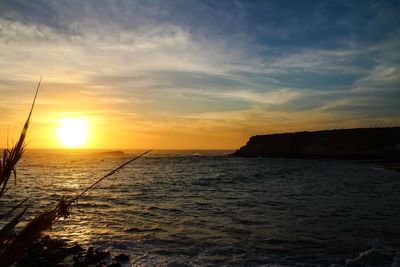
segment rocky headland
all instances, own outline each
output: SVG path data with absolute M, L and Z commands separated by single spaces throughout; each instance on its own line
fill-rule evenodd
M 303 132 L 272 134 L 252 136 L 245 146 L 234 152 L 232 156 L 249 157 L 288 158 L 311 159 L 342 159 L 400 161 L 400 127 L 387 127 L 385 128 L 366 128 L 344 129 L 328 130 L 308 132 Z

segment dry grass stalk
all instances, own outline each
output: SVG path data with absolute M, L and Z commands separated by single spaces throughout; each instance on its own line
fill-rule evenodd
M 71 200 L 67 201 L 63 197 L 59 202 L 57 206 L 52 210 L 41 212 L 22 230 L 18 234 L 11 242 L 7 244 L 0 255 L 0 260 L 1 266 L 9 266 L 23 257 L 26 249 L 33 245 L 34 242 L 41 237 L 42 233 L 47 230 L 62 217 L 68 218 L 71 205 L 76 201 L 84 194 L 106 178 L 116 173 L 130 163 L 138 159 L 151 151 L 151 149 L 127 161 L 103 176 Z
M 42 212 L 29 222 L 18 234 L 15 238 L 6 245 L 0 256 L 0 260 L 1 266 L 9 266 L 15 262 L 23 257 L 26 249 L 30 247 L 36 240 L 40 238 L 42 233 L 46 230 L 50 228 L 55 221 L 57 217 L 57 210 L 51 210 L 53 211 Z
M 63 197 L 54 209 L 42 212 L 35 216 L 17 235 L 13 234 L 15 227 L 21 220 L 27 208 L 26 207 L 14 218 L 5 225 L 0 231 L 0 266 L 9 266 L 24 256 L 26 249 L 33 245 L 36 240 L 39 239 L 44 231 L 50 229 L 52 225 L 62 217 L 67 218 L 72 204 L 80 198 L 84 194 L 106 178 L 112 175 L 130 163 L 150 152 L 150 150 L 135 157 L 114 169 L 102 177 L 75 197 L 68 202 Z M 23 155 L 26 149 L 25 140 L 32 113 L 40 86 L 42 78 L 40 79 L 29 114 L 17 143 L 13 148 L 4 150 L 2 159 L 0 159 L 0 199 L 7 190 L 7 185 L 12 173 L 16 184 L 16 165 Z M 18 204 L 4 215 L 0 217 L 7 218 L 13 212 L 21 207 L 27 200 L 27 198 Z
M 18 162 L 21 158 L 26 149 L 25 140 L 30 121 L 30 120 L 35 103 L 40 86 L 42 78 L 41 77 L 38 85 L 36 91 L 32 105 L 27 119 L 25 123 L 17 143 L 13 148 L 9 149 L 8 148 L 4 150 L 2 160 L 0 160 L 0 199 L 6 191 L 8 182 L 12 174 L 14 174 L 14 180 L 16 184 L 16 171 L 15 169 Z
M 28 128 L 29 128 L 30 120 L 42 79 L 41 77 L 36 90 L 33 102 L 32 103 L 29 114 L 20 135 L 18 142 L 10 149 L 6 148 L 3 152 L 3 156 L 0 159 L 0 198 L 4 196 L 8 188 L 7 186 L 12 174 L 16 185 L 16 166 L 26 149 L 25 140 Z M 7 251 L 7 247 L 11 244 L 16 244 L 14 232 L 16 226 L 21 220 L 27 208 L 27 205 L 18 215 L 8 221 L 0 230 L 0 266 L 8 266 L 4 257 L 8 256 L 12 257 L 13 252 Z M 28 200 L 25 199 L 3 215 L 0 215 L 0 218 L 4 218 L 8 220 L 10 215 L 16 210 L 22 207 L 22 205 Z

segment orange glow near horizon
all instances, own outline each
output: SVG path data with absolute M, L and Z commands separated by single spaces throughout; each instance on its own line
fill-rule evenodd
M 0 1 L 0 78 L 0 150 L 17 143 L 31 106 L 40 77 L 42 78 L 26 139 L 28 149 L 144 149 L 237 149 L 245 145 L 252 135 L 351 128 L 390 127 L 400 126 L 399 94 L 400 64 L 395 60 L 398 56 L 400 21 L 396 12 L 400 12 L 399 1 L 387 1 L 383 4 L 340 4 L 332 0 L 332 12 L 323 5 L 306 4 L 292 5 L 238 1 L 230 5 L 212 5 L 206 1 L 159 1 L 142 7 L 141 1 L 77 1 L 73 3 L 47 0 L 40 1 L 49 11 L 44 17 L 41 9 L 31 1 Z M 60 123 L 60 118 L 86 118 L 86 123 Z M 301 31 L 293 20 L 309 27 Z M 176 15 L 183 12 L 188 15 L 176 20 Z M 315 14 L 330 18 L 322 21 Z M 359 24 L 360 18 L 370 22 Z M 203 11 L 210 11 L 205 20 Z M 306 10 L 310 15 L 304 16 Z

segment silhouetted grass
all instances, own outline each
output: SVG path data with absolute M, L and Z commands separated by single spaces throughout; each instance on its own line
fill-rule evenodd
M 5 149 L 3 153 L 3 157 L 0 161 L 0 199 L 6 191 L 8 182 L 13 173 L 15 184 L 16 182 L 16 173 L 15 169 L 18 162 L 21 158 L 25 151 L 26 147 L 25 140 L 30 121 L 30 120 L 35 103 L 40 86 L 42 78 L 40 78 L 39 84 L 38 84 L 32 105 L 27 119 L 25 123 L 21 133 L 18 141 L 16 145 L 10 149 Z
M 10 210 L 3 215 L 0 215 L 1 219 L 10 220 L 0 230 L 0 266 L 9 266 L 23 257 L 27 248 L 33 245 L 34 242 L 40 238 L 43 232 L 47 230 L 62 217 L 67 218 L 72 204 L 84 194 L 106 178 L 112 175 L 130 163 L 136 160 L 152 150 L 149 150 L 140 155 L 136 156 L 130 160 L 119 166 L 103 176 L 90 186 L 88 187 L 75 197 L 70 200 L 66 200 L 63 196 L 54 208 L 46 211 L 40 212 L 20 231 L 16 235 L 15 230 L 16 225 L 20 222 L 28 207 L 23 207 L 28 199 L 23 200 Z M 25 140 L 36 98 L 40 87 L 41 79 L 40 79 L 30 111 L 18 141 L 16 145 L 10 149 L 5 149 L 3 153 L 3 157 L 0 161 L 0 199 L 8 191 L 7 185 L 11 177 L 14 177 L 15 185 L 17 177 L 15 169 L 17 164 L 24 154 L 26 147 Z M 15 210 L 22 209 L 14 218 L 9 219 L 9 217 Z
M 3 152 L 3 156 L 0 160 L 0 199 L 8 190 L 9 179 L 13 176 L 15 186 L 17 181 L 16 170 L 16 165 L 22 157 L 26 148 L 25 140 L 28 129 L 29 128 L 30 120 L 37 96 L 40 86 L 42 78 L 40 78 L 31 107 L 29 114 L 20 135 L 18 142 L 10 149 L 6 148 Z M 10 220 L 0 229 L 0 260 L 1 266 L 8 266 L 14 262 L 8 262 L 8 259 L 16 259 L 19 254 L 23 253 L 25 248 L 12 250 L 8 248 L 14 246 L 19 242 L 15 237 L 15 227 L 21 220 L 28 206 L 23 207 L 22 211 L 19 212 L 18 215 L 10 219 L 9 218 L 14 211 L 21 208 L 28 199 L 25 199 L 19 203 L 10 210 L 4 214 L 0 215 L 0 219 Z

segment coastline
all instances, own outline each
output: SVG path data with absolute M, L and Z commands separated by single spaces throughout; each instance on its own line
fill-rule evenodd
M 50 237 L 49 235 L 45 235 L 34 243 L 32 247 L 28 249 L 25 256 L 21 260 L 16 263 L 15 267 L 26 267 L 59 266 L 98 266 L 117 267 L 130 266 L 130 259 L 128 255 L 124 254 L 113 255 L 107 250 L 102 250 L 93 246 L 88 246 L 88 247 L 77 244 L 70 243 L 62 239 Z
M 400 161 L 400 127 L 388 127 L 386 128 L 364 128 L 344 129 L 328 130 L 309 132 L 299 132 L 259 135 L 250 137 L 247 143 L 232 154 L 233 156 L 248 157 L 283 158 L 314 159 L 332 159 L 355 160 L 380 160 L 391 161 L 395 160 Z
M 125 254 L 112 255 L 108 250 L 104 250 L 91 246 L 85 247 L 78 244 L 70 244 L 62 239 L 52 238 L 48 234 L 37 240 L 22 259 L 15 264 L 15 267 L 31 267 L 54 266 L 77 266 L 86 267 L 90 266 L 111 267 L 125 267 L 132 266 L 131 260 L 129 256 Z M 400 252 L 390 248 L 386 248 L 378 245 L 367 250 L 363 251 L 351 258 L 345 259 L 341 259 L 340 262 L 332 263 L 328 267 L 348 267 L 371 266 L 385 266 L 400 267 Z M 171 263 L 166 266 L 191 266 L 189 265 L 177 265 Z M 272 262 L 273 266 L 280 266 L 284 267 L 288 265 L 278 265 Z

